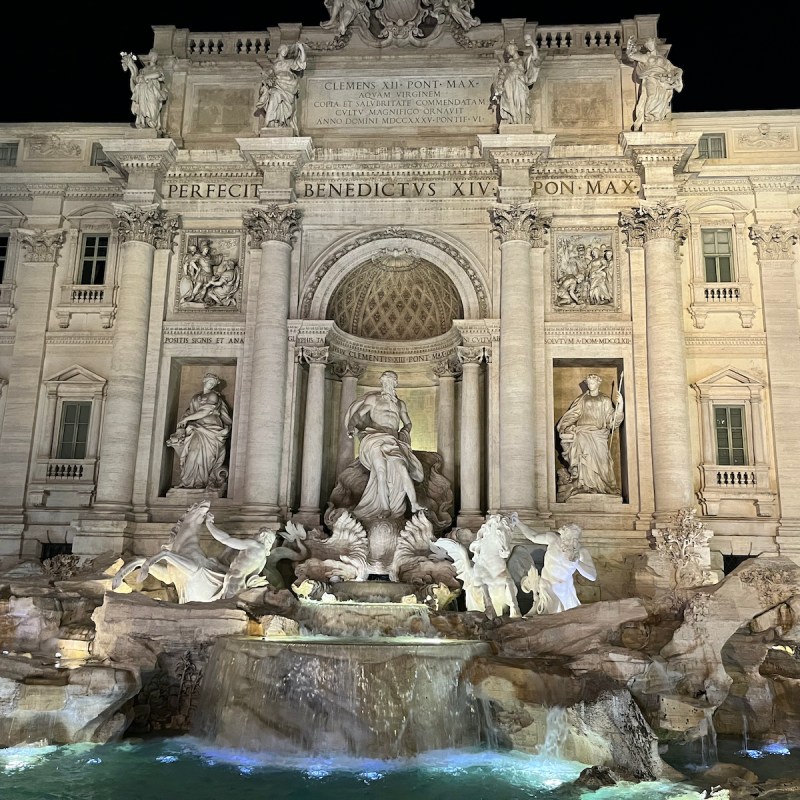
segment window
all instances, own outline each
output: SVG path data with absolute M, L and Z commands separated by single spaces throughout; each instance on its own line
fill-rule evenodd
M 702 231 L 702 245 L 706 282 L 729 282 L 733 281 L 732 268 L 732 250 L 731 231 L 727 229 L 704 229 Z
M 57 459 L 86 459 L 86 454 L 92 403 L 85 401 L 65 401 L 62 406 L 62 412 L 58 438 Z
M 698 144 L 698 153 L 700 158 L 709 159 L 722 159 L 726 158 L 726 143 L 724 134 L 705 134 L 700 137 Z
M 717 453 L 717 464 L 722 466 L 731 465 L 744 465 L 748 464 L 745 443 L 745 411 L 744 406 L 715 406 L 714 410 Z
M 85 285 L 104 285 L 108 252 L 109 236 L 105 235 L 85 234 L 82 243 L 82 259 L 79 283 Z
M 0 284 L 2 284 L 4 280 L 5 266 L 6 266 L 8 251 L 9 237 L 6 233 L 5 234 L 0 235 Z
M 0 166 L 16 166 L 19 143 L 0 142 Z

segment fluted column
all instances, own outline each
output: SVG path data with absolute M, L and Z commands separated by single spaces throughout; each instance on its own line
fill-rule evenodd
M 769 226 L 752 226 L 750 236 L 756 246 L 759 257 L 769 373 L 769 386 L 773 422 L 776 464 L 780 502 L 780 533 L 778 543 L 781 552 L 790 552 L 796 555 L 800 549 L 800 428 L 798 424 L 798 389 L 800 377 L 798 306 L 796 245 L 800 236 L 800 228 L 773 223 Z
M 487 356 L 485 347 L 457 347 L 458 358 L 463 370 L 462 377 L 460 427 L 460 508 L 458 518 L 458 525 L 470 526 L 481 520 L 481 469 L 483 453 L 482 441 L 483 437 L 480 389 L 480 369 Z
M 66 234 L 62 230 L 17 231 L 23 253 L 16 270 L 15 281 L 16 285 L 15 304 L 18 309 L 15 340 L 9 375 L 8 394 L 0 432 L 0 450 L 3 466 L 3 476 L 0 480 L 0 523 L 4 521 L 21 523 L 32 447 L 33 434 L 42 375 L 46 335 L 56 264 Z
M 500 505 L 502 510 L 517 510 L 529 516 L 534 514 L 536 461 L 545 455 L 536 452 L 535 427 L 534 375 L 536 362 L 533 302 L 542 302 L 542 298 L 534 299 L 531 246 L 541 247 L 550 220 L 537 217 L 536 210 L 532 205 L 498 205 L 489 210 L 493 227 L 501 243 L 500 346 L 500 492 Z
M 254 322 L 249 414 L 249 432 L 245 460 L 243 515 L 274 521 L 278 519 L 285 419 L 285 389 L 288 377 L 289 359 L 287 347 L 292 241 L 298 230 L 299 213 L 294 206 L 269 205 L 252 209 L 243 219 L 253 245 L 262 247 L 256 313 Z
M 301 473 L 301 492 L 299 513 L 303 516 L 302 521 L 308 524 L 319 524 L 321 482 L 323 458 L 325 408 L 325 373 L 329 352 L 329 347 L 300 347 L 298 355 L 299 359 L 309 365 L 305 407 L 305 421 L 303 441 Z
M 680 509 L 694 506 L 693 466 L 689 420 L 682 292 L 677 247 L 686 237 L 687 217 L 680 207 L 659 202 L 620 214 L 620 224 L 627 234 L 630 247 L 643 245 L 645 256 L 645 276 L 648 384 L 656 521 L 666 520 Z
M 122 513 L 128 511 L 131 505 L 143 398 L 154 259 L 156 248 L 170 248 L 178 225 L 177 218 L 168 216 L 157 204 L 139 205 L 118 205 L 114 208 L 119 221 L 120 249 L 120 279 L 111 364 L 101 441 L 95 510 L 99 512 Z
M 335 363 L 333 367 L 334 372 L 341 380 L 340 411 L 337 456 L 337 467 L 336 471 L 337 477 L 354 459 L 354 441 L 352 437 L 348 436 L 345 422 L 348 409 L 356 399 L 358 381 L 365 370 L 363 366 L 351 361 L 340 360 Z
M 432 370 L 439 380 L 439 386 L 437 406 L 437 450 L 443 461 L 442 473 L 453 486 L 455 474 L 455 379 L 463 370 L 458 360 L 448 359 L 435 364 Z

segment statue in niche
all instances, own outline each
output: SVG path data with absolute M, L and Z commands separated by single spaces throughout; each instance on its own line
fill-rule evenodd
M 230 257 L 230 253 L 218 252 L 211 240 L 206 239 L 195 243 L 190 241 L 183 261 L 180 285 L 180 299 L 182 307 L 193 308 L 217 308 L 236 307 L 238 292 L 241 286 L 241 269 L 237 259 Z M 224 241 L 222 248 L 230 252 L 235 245 L 229 241 L 226 249 Z
M 616 407 L 609 396 L 598 392 L 603 378 L 595 374 L 588 374 L 585 379 L 587 390 L 575 399 L 556 425 L 559 434 L 563 458 L 568 466 L 570 480 L 568 484 L 559 482 L 560 494 L 557 501 L 564 502 L 572 495 L 581 493 L 615 495 L 620 494 L 616 484 L 613 461 L 610 449 L 610 436 L 622 424 L 624 403 L 620 390 L 616 392 Z
M 555 304 L 562 308 L 613 305 L 614 255 L 610 242 L 603 242 L 593 237 L 565 237 L 558 238 L 554 284 Z
M 330 15 L 330 20 L 320 23 L 322 28 L 329 30 L 335 29 L 339 35 L 344 36 L 351 24 L 360 20 L 365 24 L 369 22 L 370 0 L 325 0 L 325 5 Z
M 264 117 L 264 128 L 291 128 L 295 135 L 299 135 L 296 114 L 300 80 L 307 66 L 306 52 L 303 44 L 299 42 L 293 47 L 294 54 L 290 55 L 290 47 L 282 44 L 274 61 L 264 73 L 254 115 Z
M 683 86 L 682 69 L 676 67 L 664 56 L 658 54 L 655 40 L 649 37 L 641 47 L 636 41 L 634 37 L 630 37 L 627 44 L 626 53 L 629 60 L 635 62 L 634 77 L 639 83 L 639 92 L 634 112 L 633 131 L 641 130 L 643 122 L 656 122 L 665 119 L 670 110 L 673 93 L 682 91 Z
M 392 371 L 386 371 L 381 376 L 382 390 L 367 393 L 353 403 L 348 410 L 345 421 L 348 437 L 357 436 L 360 443 L 359 460 L 369 473 L 369 479 L 360 501 L 352 513 L 360 519 L 403 517 L 408 501 L 412 513 L 426 510 L 418 502 L 414 481 L 421 482 L 424 476 L 422 464 L 411 449 L 411 422 L 406 405 L 397 395 L 398 375 Z
M 216 389 L 222 381 L 217 375 L 209 373 L 203 377 L 203 390 L 193 396 L 175 431 L 165 444 L 174 449 L 179 458 L 181 475 L 177 489 L 201 490 L 223 496 L 227 487 L 228 471 L 225 467 L 227 441 L 230 436 L 232 421 L 229 407 Z
M 139 68 L 136 63 L 136 56 L 131 53 L 121 52 L 122 69 L 130 73 L 131 105 L 131 110 L 135 117 L 135 128 L 150 128 L 162 133 L 161 113 L 163 105 L 168 98 L 168 93 L 164 85 L 165 78 L 163 72 L 157 63 L 158 56 L 154 49 L 145 58 L 143 66 Z
M 525 40 L 526 54 L 521 54 L 515 42 L 508 42 L 498 55 L 499 65 L 491 90 L 490 108 L 496 108 L 499 116 L 499 121 L 514 124 L 525 124 L 530 120 L 529 94 L 538 77 L 542 60 L 539 55 L 537 46 L 530 36 L 526 35 Z
M 515 511 L 508 519 L 509 526 L 520 531 L 531 542 L 547 546 L 541 575 L 533 564 L 519 585 L 522 590 L 533 594 L 533 605 L 528 615 L 557 613 L 580 605 L 574 585 L 575 572 L 594 582 L 597 577 L 597 571 L 589 550 L 581 545 L 582 529 L 574 523 L 564 525 L 556 532 L 536 532 L 520 521 Z

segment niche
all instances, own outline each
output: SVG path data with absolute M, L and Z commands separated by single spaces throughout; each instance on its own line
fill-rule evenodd
M 627 503 L 629 495 L 627 477 L 625 422 L 611 430 L 611 419 L 615 416 L 617 391 L 623 374 L 623 359 L 556 359 L 553 363 L 553 425 L 557 503 L 576 503 L 602 499 L 603 504 Z M 597 396 L 593 397 L 586 378 L 593 374 L 600 378 Z M 624 382 L 622 388 L 623 400 L 626 394 Z

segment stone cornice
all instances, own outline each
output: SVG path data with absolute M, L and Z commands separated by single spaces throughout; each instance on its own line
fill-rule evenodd
M 330 347 L 330 355 L 332 359 L 344 359 L 360 365 L 377 364 L 393 364 L 397 365 L 410 364 L 436 363 L 452 357 L 459 342 L 459 332 L 454 328 L 440 336 L 419 342 L 408 342 L 369 340 L 353 336 L 342 331 L 333 323 L 328 323 L 330 327 L 327 342 Z M 306 325 L 313 325 L 315 321 L 303 321 L 302 326 L 304 332 Z M 290 341 L 292 341 L 292 323 L 297 321 L 290 320 Z M 295 340 L 298 344 L 301 337 L 296 334 Z
M 168 214 L 156 204 L 144 205 L 144 206 L 116 203 L 112 206 L 119 222 L 119 233 L 121 242 L 137 241 L 149 244 L 159 249 L 168 249 L 172 247 L 173 237 L 179 227 L 179 218 Z
M 101 140 L 100 144 L 105 154 L 114 165 L 124 173 L 129 174 L 139 172 L 154 173 L 162 177 L 174 163 L 177 155 L 178 149 L 174 141 L 170 139 L 158 139 L 124 140 L 116 139 L 114 140 Z
M 487 318 L 486 319 L 454 320 L 453 325 L 457 330 L 461 336 L 462 344 L 470 346 L 481 346 L 491 343 L 496 343 L 500 341 L 500 319 Z
M 753 226 L 749 229 L 750 237 L 756 246 L 760 261 L 792 260 L 794 256 L 793 248 L 800 238 L 800 229 L 796 226 L 781 225 L 776 223 L 769 226 Z
M 671 239 L 677 243 L 684 241 L 688 231 L 688 218 L 683 207 L 659 202 L 652 205 L 643 204 L 629 212 L 620 212 L 619 223 L 623 231 L 627 235 L 629 247 L 639 246 L 648 241 L 659 239 Z
M 17 228 L 18 241 L 25 250 L 24 261 L 28 263 L 49 263 L 54 264 L 57 260 L 60 249 L 64 243 L 66 235 L 65 230 L 45 230 L 41 229 L 33 230 Z
M 26 187 L 29 194 L 33 197 L 52 197 L 63 198 L 68 190 L 68 185 L 64 183 L 29 183 Z
M 579 159 L 549 159 L 541 161 L 533 166 L 531 172 L 532 176 L 585 177 L 595 177 L 604 178 L 612 176 L 616 177 L 639 178 L 638 174 L 631 164 L 629 160 L 620 158 L 594 159 Z
M 272 170 L 288 170 L 295 174 L 313 157 L 313 149 L 311 139 L 307 137 L 265 137 L 257 139 L 243 138 L 237 138 L 236 141 L 244 157 L 252 164 L 261 171 Z
M 300 212 L 295 205 L 284 205 L 273 204 L 264 206 L 254 207 L 243 215 L 244 226 L 250 235 L 252 247 L 259 247 L 267 241 L 278 241 L 291 245 L 293 240 L 299 229 Z
M 793 191 L 796 185 L 796 175 L 757 175 L 748 177 L 749 182 L 752 187 L 753 192 L 758 193 L 768 192 L 787 193 Z
M 684 180 L 678 184 L 678 194 L 682 196 L 701 194 L 752 194 L 753 188 L 749 179 L 745 177 L 713 178 L 693 174 L 681 176 Z
M 84 200 L 88 199 L 107 200 L 122 198 L 124 193 L 124 188 L 118 184 L 107 184 L 103 185 L 93 184 L 73 185 L 68 187 L 65 196 L 66 199 L 75 199 Z
M 544 237 L 550 226 L 551 217 L 537 217 L 537 208 L 532 205 L 513 205 L 497 204 L 489 209 L 489 213 L 493 231 L 502 243 L 513 241 L 526 241 L 533 247 L 544 247 Z

